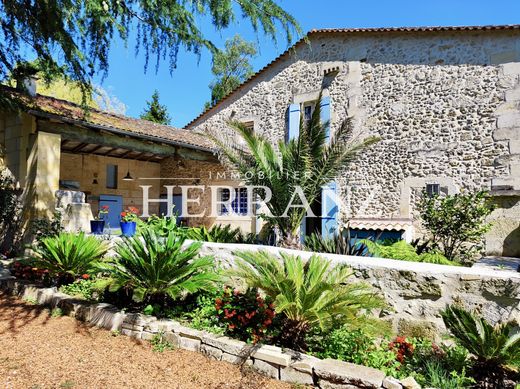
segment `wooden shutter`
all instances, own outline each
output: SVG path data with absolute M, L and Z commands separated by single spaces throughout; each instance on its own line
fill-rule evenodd
M 331 117 L 330 106 L 330 97 L 328 96 L 324 96 L 326 97 L 322 97 L 321 106 L 320 104 L 321 111 L 320 109 L 321 122 L 326 124 L 326 136 L 327 140 L 330 140 L 330 121 Z
M 338 231 L 338 219 L 339 213 L 338 204 L 336 204 L 335 200 L 337 192 L 337 186 L 336 182 L 330 182 L 330 183 L 322 187 L 322 213 L 321 224 L 322 236 L 328 238 L 333 236 Z M 326 138 L 327 142 L 330 142 L 330 121 L 331 117 L 330 102 L 330 96 L 326 96 L 322 97 L 320 114 L 322 123 L 326 124 Z
M 300 104 L 292 104 L 289 106 L 288 121 L 288 125 L 287 140 L 293 139 L 297 137 L 299 133 L 300 119 Z
M 322 215 L 321 222 L 322 236 L 328 238 L 332 237 L 336 233 L 338 232 L 338 205 L 335 200 L 337 193 L 337 186 L 336 182 L 332 182 L 322 187 Z

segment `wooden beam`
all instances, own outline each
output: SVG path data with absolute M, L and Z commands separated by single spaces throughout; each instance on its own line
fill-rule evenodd
M 101 131 L 93 130 L 70 124 L 60 123 L 52 123 L 48 120 L 44 119 L 37 119 L 38 129 L 42 131 L 61 134 L 63 139 L 89 144 L 95 144 L 136 151 L 143 153 L 151 153 L 158 156 L 167 157 L 173 156 L 176 154 L 186 159 L 199 160 L 203 161 L 212 160 L 216 160 L 216 157 L 209 152 L 205 152 L 172 145 L 164 144 L 160 142 L 155 143 L 147 140 L 141 140 L 136 138 L 128 137 L 112 134 L 107 131 Z M 89 153 L 94 153 L 94 150 Z
M 70 152 L 75 153 L 79 152 L 89 144 L 87 143 L 80 143 L 80 144 L 71 150 L 70 151 Z
M 111 153 L 111 152 L 115 150 L 116 148 L 113 147 L 111 148 L 107 151 L 104 153 L 98 155 L 107 156 Z
M 65 139 L 66 140 L 62 140 L 61 145 L 62 148 L 64 146 L 70 142 L 69 140 Z
M 102 145 L 98 145 L 93 149 L 88 153 L 94 154 L 97 151 L 106 146 Z
M 129 150 L 125 152 L 118 157 L 120 158 L 125 158 L 133 152 L 134 152 L 133 150 Z

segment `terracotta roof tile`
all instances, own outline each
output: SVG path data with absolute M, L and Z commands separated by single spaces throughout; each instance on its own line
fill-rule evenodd
M 0 86 L 0 93 L 7 93 L 15 96 L 21 99 L 26 106 L 27 111 L 36 116 L 50 117 L 67 122 L 79 122 L 86 127 L 91 126 L 108 131 L 119 132 L 123 132 L 127 135 L 131 136 L 134 134 L 141 138 L 145 137 L 150 140 L 206 151 L 212 151 L 215 147 L 207 138 L 190 131 L 156 123 L 145 120 L 128 117 L 123 115 L 115 114 L 95 109 L 91 109 L 87 112 L 80 106 L 74 103 L 64 100 L 38 94 L 35 98 L 31 99 L 16 89 L 5 86 Z
M 292 50 L 309 39 L 314 35 L 344 33 L 350 34 L 355 33 L 410 32 L 432 32 L 455 31 L 479 31 L 502 30 L 520 30 L 520 24 L 512 25 L 498 25 L 476 26 L 434 26 L 412 27 L 392 27 L 370 28 L 334 28 L 314 29 L 309 31 L 306 36 L 299 40 L 280 55 L 246 80 L 240 85 L 214 105 L 202 112 L 184 127 L 189 128 L 194 125 L 197 121 L 204 117 L 211 112 L 216 111 L 219 106 L 238 91 L 251 82 L 281 60 L 289 55 Z

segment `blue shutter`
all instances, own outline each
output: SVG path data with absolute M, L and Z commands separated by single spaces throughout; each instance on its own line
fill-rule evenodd
M 330 238 L 338 231 L 338 205 L 334 200 L 337 193 L 337 186 L 335 182 L 331 182 L 323 187 L 322 188 L 322 213 L 321 228 L 323 237 Z M 330 140 L 330 121 L 331 117 L 330 102 L 330 96 L 326 96 L 322 97 L 321 106 L 321 121 L 326 124 L 326 139 L 328 143 Z
M 298 104 L 291 104 L 289 107 L 289 111 L 288 120 L 289 118 L 288 127 L 287 141 L 297 137 L 299 133 L 300 119 L 300 105 Z
M 338 214 L 339 209 L 338 205 L 335 200 L 337 193 L 337 186 L 336 182 L 332 182 L 322 187 L 322 216 L 321 221 L 322 237 L 329 238 L 338 232 Z
M 321 109 L 320 114 L 322 123 L 326 123 L 326 136 L 327 142 L 330 138 L 330 121 L 331 117 L 330 106 L 330 97 L 328 96 L 324 96 L 326 97 L 322 97 L 321 106 L 320 104 Z

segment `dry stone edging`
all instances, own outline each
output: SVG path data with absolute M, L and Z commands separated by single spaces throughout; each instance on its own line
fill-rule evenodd
M 9 293 L 45 306 L 62 309 L 65 314 L 97 327 L 120 332 L 124 335 L 141 340 L 148 341 L 158 334 L 165 340 L 172 343 L 175 347 L 191 351 L 200 352 L 212 359 L 248 366 L 257 371 L 275 379 L 296 384 L 311 385 L 319 388 L 350 389 L 378 389 L 382 388 L 403 389 L 400 381 L 386 375 L 380 370 L 331 359 L 322 360 L 315 357 L 269 345 L 252 345 L 227 337 L 186 327 L 173 320 L 158 319 L 154 317 L 136 313 L 126 313 L 107 303 L 90 303 L 59 292 L 54 288 L 43 288 L 11 278 L 0 279 L 0 288 Z

